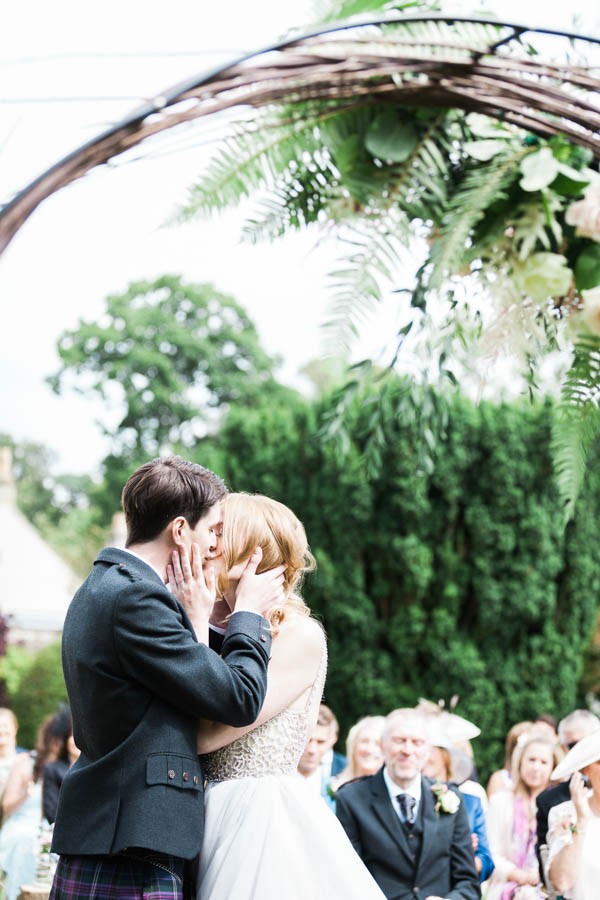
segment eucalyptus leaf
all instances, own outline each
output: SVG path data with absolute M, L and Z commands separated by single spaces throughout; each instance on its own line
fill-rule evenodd
M 550 185 L 558 175 L 560 165 L 553 155 L 551 150 L 547 147 L 544 147 L 539 150 L 526 156 L 522 161 L 520 166 L 523 176 L 519 182 L 522 189 L 529 192 L 538 191 Z
M 585 189 L 590 182 L 590 178 L 585 176 L 583 173 L 565 164 L 559 162 L 558 167 L 559 171 L 557 176 L 551 184 L 552 190 L 564 196 L 573 197 L 577 197 L 582 195 Z
M 365 138 L 365 146 L 371 155 L 379 159 L 389 162 L 404 162 L 410 157 L 418 143 L 420 137 L 411 122 L 404 123 L 399 120 L 397 114 L 392 110 L 386 110 L 376 117 L 368 128 Z
M 488 161 L 505 150 L 507 146 L 506 141 L 497 139 L 483 139 L 475 141 L 465 142 L 464 149 L 467 155 L 476 160 L 482 162 Z
M 574 269 L 576 286 L 580 290 L 588 290 L 600 285 L 600 244 L 591 244 L 584 249 L 579 255 L 576 261 Z

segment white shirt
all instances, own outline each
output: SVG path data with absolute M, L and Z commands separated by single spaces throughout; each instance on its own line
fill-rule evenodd
M 401 788 L 393 782 L 387 771 L 387 767 L 383 767 L 383 776 L 392 804 L 394 810 L 399 818 L 402 820 L 399 804 L 397 798 L 399 794 L 405 793 L 413 797 L 415 801 L 414 815 L 417 816 L 421 799 L 421 777 L 420 772 L 407 788 Z

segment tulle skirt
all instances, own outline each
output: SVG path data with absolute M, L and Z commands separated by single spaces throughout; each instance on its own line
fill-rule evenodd
M 355 851 L 335 815 L 303 779 L 295 775 L 274 775 L 258 778 L 251 777 L 209 784 L 206 794 L 204 839 L 200 859 L 197 900 L 342 900 L 386 900 L 383 894 Z

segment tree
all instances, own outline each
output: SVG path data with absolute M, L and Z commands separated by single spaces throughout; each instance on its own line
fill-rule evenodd
M 54 712 L 60 703 L 67 701 L 67 694 L 62 671 L 60 641 L 38 651 L 25 660 L 20 660 L 21 667 L 16 687 L 9 695 L 10 703 L 19 722 L 19 742 L 26 747 L 34 747 L 38 728 L 44 718 Z
M 117 424 L 103 424 L 104 431 L 113 439 L 113 455 L 120 459 L 143 459 L 156 455 L 166 447 L 189 448 L 219 420 L 215 413 L 233 402 L 251 406 L 266 391 L 275 387 L 273 372 L 275 362 L 261 348 L 255 327 L 240 305 L 208 284 L 184 284 L 179 276 L 166 275 L 152 282 L 133 282 L 123 294 L 109 296 L 106 301 L 106 311 L 100 322 L 81 320 L 76 330 L 62 334 L 58 347 L 63 367 L 49 382 L 57 393 L 73 382 L 78 392 L 96 395 L 120 413 Z

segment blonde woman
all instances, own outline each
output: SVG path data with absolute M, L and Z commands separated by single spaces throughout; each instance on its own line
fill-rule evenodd
M 302 524 L 285 505 L 260 495 L 230 494 L 224 502 L 221 569 L 218 574 L 222 605 L 233 608 L 235 588 L 246 563 L 256 547 L 262 548 L 261 570 L 285 564 L 284 602 L 267 613 L 274 636 L 268 674 L 268 689 L 263 709 L 253 726 L 238 728 L 202 721 L 198 729 L 198 747 L 207 781 L 204 840 L 200 856 L 198 898 L 214 900 L 255 900 L 330 900 L 333 896 L 353 900 L 385 900 L 383 895 L 355 852 L 335 816 L 296 773 L 297 763 L 317 719 L 326 671 L 326 646 L 323 630 L 311 616 L 299 592 L 302 579 L 315 565 Z M 185 559 L 171 586 L 174 591 L 189 563 Z
M 339 786 L 355 778 L 374 774 L 383 766 L 382 736 L 386 717 L 380 716 L 365 716 L 356 722 L 349 730 L 346 743 L 347 766 L 331 780 L 332 790 L 336 791 Z
M 547 733 L 534 733 L 522 735 L 517 744 L 513 758 L 513 790 L 497 791 L 490 799 L 487 824 L 490 847 L 495 866 L 486 895 L 486 900 L 538 900 L 543 897 L 540 871 L 536 855 L 536 798 L 548 786 L 551 774 L 558 761 L 560 751 L 557 745 L 548 738 Z

